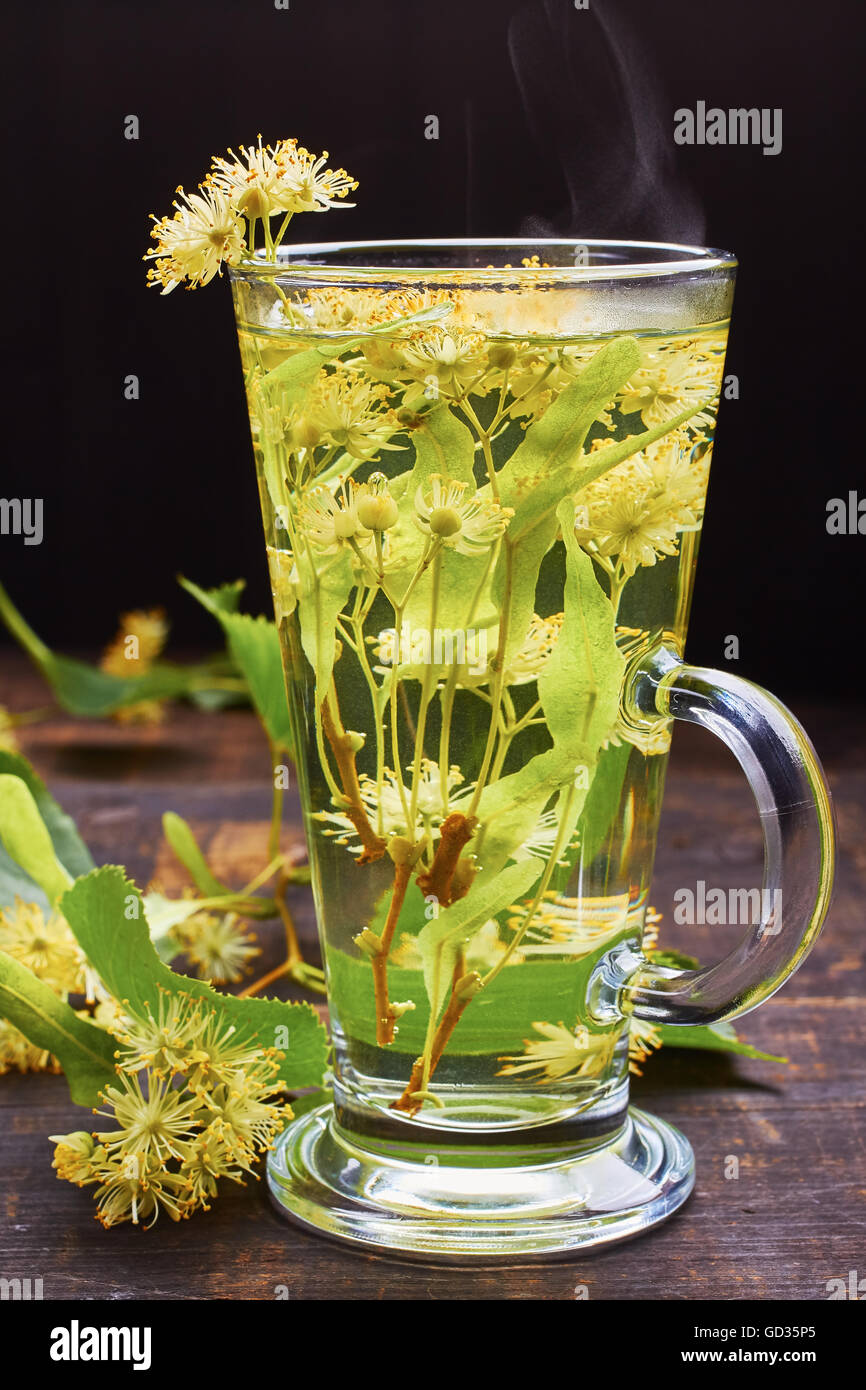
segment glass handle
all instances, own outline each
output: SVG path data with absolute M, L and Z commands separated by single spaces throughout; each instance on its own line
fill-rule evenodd
M 734 752 L 753 791 L 761 819 L 765 858 L 760 921 L 748 927 L 739 945 L 718 964 L 701 969 L 680 971 L 659 967 L 633 952 L 610 962 L 602 995 L 620 1011 L 654 1022 L 688 1025 L 708 1024 L 738 1017 L 771 996 L 800 965 L 818 936 L 830 904 L 834 870 L 835 828 L 830 792 L 819 759 L 802 726 L 780 702 L 762 688 L 728 673 L 686 665 L 672 652 L 662 647 L 637 665 L 627 683 L 625 717 L 644 729 L 659 716 L 683 719 L 711 730 Z M 621 975 L 617 998 L 615 975 Z

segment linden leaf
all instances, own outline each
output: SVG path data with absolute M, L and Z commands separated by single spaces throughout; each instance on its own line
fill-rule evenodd
M 764 1052 L 741 1040 L 730 1022 L 722 1022 L 710 1025 L 654 1025 L 664 1045 L 703 1050 L 722 1051 L 761 1060 L 787 1064 L 789 1058 Z
M 437 1019 L 451 982 L 453 970 L 458 952 L 468 944 L 484 923 L 509 907 L 519 896 L 528 892 L 540 875 L 543 865 L 538 859 L 528 859 L 495 873 L 481 870 L 468 894 L 449 907 L 440 909 L 439 915 L 424 926 L 417 937 L 417 945 L 422 957 L 425 984 L 432 1014 Z
M 108 989 L 134 1017 L 145 1017 L 157 1000 L 159 988 L 200 998 L 243 1036 L 255 1037 L 263 1047 L 276 1047 L 285 1054 L 278 1076 L 293 1090 L 320 1084 L 327 1055 L 327 1035 L 315 1011 L 308 1003 L 291 1004 L 269 999 L 242 999 L 216 992 L 207 983 L 174 973 L 159 958 L 151 940 L 141 895 L 118 866 L 105 866 L 80 879 L 64 894 L 60 908 L 90 963 Z
M 44 1049 L 56 1057 L 62 1066 L 73 1102 L 82 1106 L 93 1107 L 98 1103 L 99 1092 L 115 1078 L 114 1054 L 116 1042 L 104 1029 L 79 1017 L 50 987 L 14 958 L 0 950 L 0 1015 L 23 1033 L 34 1046 Z
M 26 758 L 22 755 L 0 750 L 0 773 L 19 779 L 29 789 L 41 819 L 51 839 L 56 857 L 71 877 L 89 872 L 94 866 L 92 858 L 72 819 L 53 798 Z M 48 897 L 21 865 L 12 858 L 0 843 L 0 906 L 13 904 L 17 896 L 29 903 L 36 903 L 45 910 L 50 907 Z
M 72 881 L 71 876 L 59 860 L 50 834 L 42 818 L 33 795 L 26 783 L 20 777 L 3 772 L 0 776 L 0 839 L 9 858 L 22 869 L 27 876 L 41 888 L 49 904 L 54 905 Z
M 300 590 L 297 608 L 302 648 L 315 673 L 316 697 L 319 704 L 324 700 L 329 688 L 336 655 L 336 623 L 355 584 L 351 552 L 344 548 L 333 557 L 327 557 L 321 567 L 314 566 L 306 552 L 299 554 L 297 560 L 300 582 Z
M 293 735 L 287 700 L 278 632 L 274 623 L 262 617 L 258 618 L 237 612 L 238 585 L 226 585 L 214 590 L 205 590 L 186 578 L 180 577 L 180 585 L 216 618 L 223 629 L 232 658 L 246 680 L 253 704 L 274 748 L 290 751 L 293 747 Z
M 52 689 L 59 704 L 71 714 L 90 717 L 102 717 L 127 706 L 149 699 L 158 700 L 186 695 L 206 684 L 212 673 L 207 666 L 182 667 L 162 662 L 140 676 L 127 678 L 113 675 L 85 662 L 54 653 L 43 643 L 13 604 L 4 588 L 0 584 L 0 619 L 30 657 Z
M 553 524 L 562 524 L 566 554 L 563 625 L 558 639 L 538 679 L 538 689 L 553 747 L 533 757 L 516 772 L 499 779 L 484 790 L 477 810 L 483 827 L 479 852 L 483 864 L 497 869 L 527 839 L 554 792 L 571 786 L 567 801 L 562 795 L 557 804 L 570 820 L 563 830 L 567 844 L 592 786 L 602 741 L 609 735 L 617 717 L 624 660 L 616 644 L 613 608 L 598 582 L 591 559 L 582 551 L 568 522 L 572 504 L 566 498 Z
M 218 880 L 212 872 L 203 854 L 187 821 L 174 812 L 166 811 L 162 818 L 163 830 L 167 841 L 177 857 L 187 870 L 196 885 L 205 896 L 212 897 L 231 895 L 232 890 Z

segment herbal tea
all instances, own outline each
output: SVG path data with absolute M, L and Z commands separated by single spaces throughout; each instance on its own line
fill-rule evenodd
M 653 951 L 647 897 L 669 740 L 669 720 L 638 730 L 619 709 L 625 671 L 661 639 L 682 650 L 728 332 L 725 321 L 661 332 L 560 331 L 554 288 L 544 285 L 544 268 L 529 261 L 526 287 L 498 297 L 472 289 L 311 288 L 289 296 L 278 286 L 233 281 L 276 611 L 284 649 L 336 1051 L 336 1097 L 343 1114 L 379 1112 L 384 1128 L 398 1116 L 457 1134 L 562 1121 L 623 1094 L 626 1073 L 656 1042 L 651 1023 L 601 1025 L 587 1014 L 588 987 L 599 960 L 619 942 Z

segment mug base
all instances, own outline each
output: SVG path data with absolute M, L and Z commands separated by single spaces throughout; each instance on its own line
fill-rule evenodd
M 622 1129 L 603 1146 L 538 1161 L 529 1145 L 493 1159 L 488 1166 L 476 1150 L 471 1163 L 439 1162 L 434 1154 L 421 1163 L 365 1149 L 335 1122 L 332 1104 L 318 1107 L 292 1121 L 277 1141 L 267 1163 L 269 1192 L 277 1209 L 299 1225 L 373 1253 L 423 1262 L 470 1265 L 552 1260 L 634 1237 L 662 1222 L 683 1204 L 694 1186 L 694 1155 L 684 1135 L 663 1121 L 632 1107 Z

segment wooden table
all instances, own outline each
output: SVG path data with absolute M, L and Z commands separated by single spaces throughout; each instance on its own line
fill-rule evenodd
M 177 1226 L 163 1219 L 149 1232 L 125 1225 L 106 1232 L 94 1221 L 91 1195 L 55 1178 L 47 1135 L 89 1125 L 86 1114 L 70 1104 L 62 1077 L 8 1075 L 0 1078 L 0 1276 L 43 1278 L 46 1299 L 273 1299 L 276 1286 L 286 1285 L 291 1299 L 566 1299 L 584 1285 L 591 1299 L 826 1299 L 829 1279 L 866 1276 L 864 1139 L 864 904 L 866 900 L 866 748 L 859 709 L 799 707 L 833 783 L 842 844 L 836 895 L 826 929 L 806 964 L 778 996 L 739 1024 L 741 1033 L 763 1050 L 788 1056 L 789 1066 L 669 1048 L 649 1061 L 633 1089 L 637 1103 L 682 1127 L 697 1152 L 696 1193 L 673 1219 L 643 1239 L 565 1263 L 468 1271 L 403 1264 L 363 1255 L 298 1231 L 271 1209 L 263 1182 L 241 1189 L 229 1184 L 211 1210 Z M 242 710 L 206 715 L 177 706 L 161 727 L 136 729 L 59 718 L 33 726 L 23 738 L 25 750 L 62 804 L 74 815 L 98 862 L 122 862 L 142 885 L 155 876 L 170 893 L 185 882 L 161 843 L 160 814 L 170 808 L 190 819 L 223 877 L 240 884 L 261 866 L 270 798 L 268 754 L 253 715 Z M 727 752 L 699 730 L 681 726 L 674 741 L 652 901 L 666 916 L 663 939 L 710 960 L 730 948 L 733 929 L 672 926 L 673 893 L 699 880 L 722 888 L 759 883 L 761 847 L 757 818 L 741 775 Z M 24 664 L 4 653 L 0 700 L 18 711 L 44 703 L 44 689 Z M 317 959 L 311 900 L 297 889 L 294 904 L 305 949 Z M 270 923 L 259 929 L 263 969 L 278 963 L 280 929 Z M 286 842 L 302 838 L 297 803 L 289 802 Z M 739 1160 L 739 1177 L 726 1177 L 732 1155 Z

